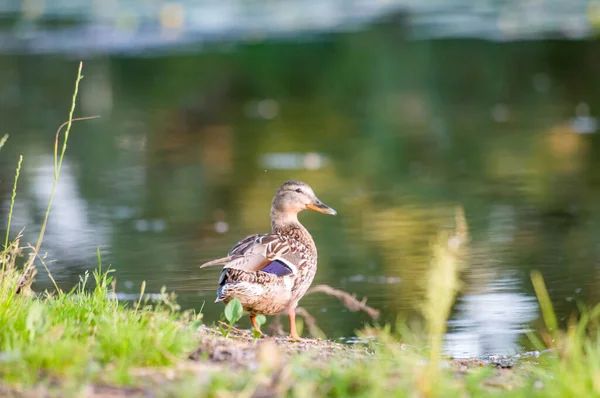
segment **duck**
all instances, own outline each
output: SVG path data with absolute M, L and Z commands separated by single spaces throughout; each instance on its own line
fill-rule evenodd
M 330 215 L 336 215 L 337 211 L 323 203 L 308 184 L 295 180 L 289 180 L 280 185 L 273 198 L 270 211 L 271 229 L 270 233 L 249 235 L 235 244 L 226 256 L 202 264 L 200 268 L 223 265 L 218 282 L 217 297 L 215 302 L 227 303 L 236 298 L 241 302 L 244 311 L 249 315 L 252 326 L 260 336 L 264 336 L 256 320 L 257 315 L 271 316 L 287 312 L 290 324 L 290 339 L 300 340 L 296 329 L 295 312 L 298 303 L 311 285 L 317 270 L 318 255 L 315 243 L 311 235 L 298 219 L 298 214 L 306 209 Z

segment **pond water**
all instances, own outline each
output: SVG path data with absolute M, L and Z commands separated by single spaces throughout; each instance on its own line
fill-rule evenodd
M 76 116 L 101 115 L 101 119 L 75 123 L 43 247 L 52 274 L 63 288 L 72 287 L 84 271 L 96 268 L 96 247 L 116 271 L 118 292 L 135 295 L 146 280 L 146 292 L 157 293 L 162 286 L 177 293 L 182 308 L 203 308 L 207 323 L 219 319 L 223 304 L 214 304 L 219 269 L 198 270 L 199 263 L 225 254 L 232 245 L 248 234 L 268 231 L 270 201 L 279 183 L 291 178 L 308 182 L 324 202 L 337 209 L 338 217 L 302 213 L 301 220 L 313 235 L 319 250 L 319 269 L 314 284 L 328 284 L 368 299 L 368 304 L 383 311 L 380 322 L 394 322 L 397 316 L 414 316 L 422 298 L 431 257 L 431 243 L 439 232 L 452 226 L 455 206 L 463 206 L 471 237 L 461 293 L 450 319 L 446 349 L 454 356 L 509 354 L 524 349 L 523 332 L 541 325 L 530 279 L 532 269 L 542 272 L 562 322 L 575 310 L 578 302 L 597 304 L 600 293 L 600 146 L 593 115 L 599 105 L 598 43 L 549 41 L 505 44 L 462 40 L 402 42 L 392 28 L 383 26 L 368 31 L 328 36 L 305 42 L 220 44 L 196 52 L 141 57 L 97 57 L 84 60 L 84 74 Z M 25 227 L 24 240 L 35 243 L 52 183 L 54 131 L 66 118 L 78 62 L 63 56 L 0 56 L 1 132 L 12 135 L 0 154 L 2 218 L 6 220 L 17 156 L 24 155 L 12 232 Z M 371 321 L 365 314 L 348 312 L 337 299 L 315 293 L 300 301 L 330 338 L 348 337 Z M 43 269 L 37 275 L 36 290 L 52 286 Z

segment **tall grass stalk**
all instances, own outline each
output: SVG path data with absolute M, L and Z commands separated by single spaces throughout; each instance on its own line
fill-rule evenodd
M 76 105 L 76 101 L 79 88 L 79 83 L 83 77 L 82 72 L 82 62 L 79 63 L 78 74 L 76 80 L 68 121 L 66 123 L 66 129 L 63 142 L 63 148 L 59 158 L 57 157 L 57 153 L 60 134 L 62 128 L 62 124 L 57 131 L 54 149 L 54 180 L 47 208 L 45 215 L 35 248 L 35 255 L 31 258 L 35 258 L 40 247 L 43 239 L 54 197 L 60 174 L 60 169 L 62 165 L 70 131 L 72 125 L 73 115 Z
M 20 155 L 18 163 L 15 174 L 15 179 L 14 181 L 10 207 L 8 217 L 7 228 L 4 247 L 5 251 L 8 247 L 9 238 L 12 218 L 13 210 L 16 197 L 16 193 L 17 185 L 20 173 L 23 157 L 24 156 Z M 5 263 L 3 264 L 3 272 L 4 270 Z
M 136 302 L 135 311 L 137 312 L 139 309 L 141 304 L 144 297 L 145 290 L 146 286 L 146 282 L 144 281 L 143 280 L 141 287 L 140 293 L 140 297 L 137 303 Z
M 551 334 L 555 333 L 558 328 L 558 324 L 554 309 L 543 278 L 539 271 L 532 271 L 531 276 L 532 283 L 541 308 L 543 318 L 547 331 Z
M 59 287 L 51 273 L 46 263 L 42 257 L 38 254 L 37 256 L 42 265 L 46 271 L 55 288 L 57 293 L 60 295 L 63 293 L 61 289 Z
M 24 275 L 19 287 L 24 284 L 37 257 L 43 240 L 50 212 L 58 183 L 61 169 L 65 154 L 72 124 L 73 121 L 87 120 L 97 118 L 100 116 L 94 116 L 79 118 L 73 118 L 79 89 L 79 83 L 83 78 L 82 71 L 83 63 L 80 61 L 71 104 L 68 120 L 57 129 L 54 148 L 54 178 L 50 196 L 44 218 L 34 250 L 24 269 Z M 64 135 L 62 149 L 59 156 L 58 151 L 61 129 L 66 126 Z
M 447 323 L 456 295 L 460 288 L 459 275 L 463 265 L 458 252 L 468 239 L 467 226 L 462 208 L 457 208 L 455 213 L 456 231 L 454 235 L 448 238 L 445 234 L 441 234 L 433 247 L 433 257 L 427 281 L 427 287 L 425 301 L 422 308 L 422 312 L 426 321 L 429 347 L 429 360 L 428 373 L 423 382 L 423 391 L 426 395 L 430 394 L 440 370 L 439 364 L 441 357 L 444 336 L 446 332 Z

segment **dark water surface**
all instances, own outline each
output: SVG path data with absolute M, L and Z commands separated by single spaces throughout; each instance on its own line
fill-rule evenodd
M 243 236 L 269 230 L 269 205 L 276 187 L 286 179 L 301 179 L 311 184 L 320 198 L 339 212 L 337 217 L 303 213 L 301 217 L 319 247 L 319 269 L 315 281 L 368 297 L 370 305 L 382 309 L 382 322 L 414 314 L 423 293 L 431 256 L 430 244 L 440 230 L 452 226 L 455 205 L 463 205 L 472 238 L 468 266 L 462 277 L 464 285 L 450 322 L 448 349 L 454 355 L 508 354 L 521 350 L 523 331 L 540 326 L 539 313 L 529 278 L 530 270 L 541 270 L 562 320 L 574 310 L 578 301 L 594 305 L 600 296 L 600 145 L 593 118 L 600 102 L 597 68 L 600 53 L 596 42 L 538 42 L 499 44 L 474 41 L 401 42 L 389 27 L 367 32 L 334 36 L 305 43 L 270 43 L 206 47 L 196 53 L 144 58 L 113 57 L 86 59 L 77 116 L 102 115 L 100 120 L 75 123 L 43 250 L 47 252 L 51 271 L 62 287 L 73 287 L 82 271 L 94 269 L 98 245 L 106 262 L 116 267 L 119 292 L 136 295 L 145 279 L 148 292 L 158 292 L 163 285 L 176 292 L 183 308 L 202 308 L 209 323 L 219 318 L 223 305 L 213 304 L 219 269 L 199 270 L 198 264 L 223 254 Z M 0 132 L 12 135 L 0 154 L 2 219 L 6 219 L 15 166 L 20 152 L 24 158 L 12 231 L 25 227 L 25 240 L 35 243 L 52 183 L 54 129 L 66 119 L 77 61 L 57 56 L 0 56 Z M 314 293 L 301 301 L 329 337 L 349 336 L 370 320 L 364 314 L 350 313 L 335 299 Z M 52 286 L 42 270 L 37 276 L 38 289 Z

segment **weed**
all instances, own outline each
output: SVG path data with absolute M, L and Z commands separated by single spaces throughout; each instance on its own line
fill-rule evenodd
M 219 326 L 219 327 L 224 337 L 227 337 L 231 331 L 235 323 L 239 321 L 242 317 L 244 313 L 242 304 L 236 297 L 225 306 L 224 312 L 224 316 L 228 323 L 227 327 Z

